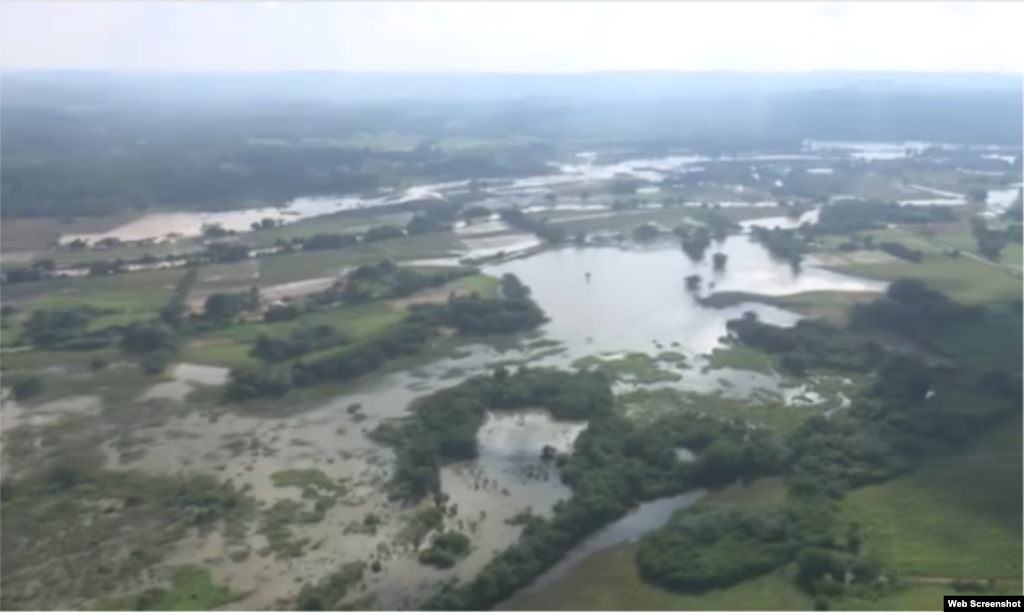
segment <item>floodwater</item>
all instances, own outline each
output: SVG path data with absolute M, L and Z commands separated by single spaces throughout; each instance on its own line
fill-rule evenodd
M 540 458 L 545 444 L 567 453 L 586 423 L 555 422 L 545 410 L 528 410 L 489 415 L 479 434 L 480 456 L 473 461 L 443 467 L 442 486 L 458 513 L 445 519 L 445 527 L 472 533 L 473 551 L 452 569 L 440 570 L 418 564 L 416 549 L 401 543 L 403 530 L 415 511 L 387 498 L 385 484 L 391 476 L 393 453 L 366 435 L 386 420 L 405 417 L 413 400 L 487 370 L 488 366 L 510 356 L 485 346 L 474 346 L 467 354 L 436 361 L 413 371 L 385 376 L 284 420 L 233 413 L 169 415 L 166 422 L 148 428 L 130 452 L 107 445 L 108 467 L 166 474 L 189 472 L 209 473 L 246 487 L 265 507 L 299 493 L 273 486 L 272 474 L 289 468 L 318 468 L 330 477 L 347 479 L 350 493 L 319 523 L 293 527 L 299 536 L 322 544 L 287 564 L 255 554 L 240 562 L 227 562 L 227 557 L 241 548 L 215 535 L 178 545 L 171 558 L 177 563 L 200 563 L 211 568 L 215 579 L 252 594 L 236 605 L 252 609 L 272 607 L 277 599 L 294 593 L 300 582 L 315 582 L 345 562 L 380 558 L 384 568 L 366 578 L 366 593 L 379 595 L 378 603 L 386 608 L 411 607 L 445 579 L 471 579 L 495 554 L 516 542 L 522 529 L 515 519 L 524 512 L 549 516 L 555 503 L 570 496 L 554 464 Z M 766 305 L 741 305 L 717 310 L 700 306 L 684 287 L 687 274 L 702 274 L 707 290 L 746 291 L 777 295 L 822 289 L 860 291 L 879 290 L 885 286 L 808 266 L 798 275 L 785 263 L 775 261 L 747 236 L 735 236 L 711 247 L 706 262 L 694 263 L 673 243 L 627 248 L 560 248 L 486 268 L 490 274 L 517 273 L 552 319 L 540 332 L 547 344 L 512 356 L 541 365 L 567 366 L 574 359 L 603 352 L 680 352 L 696 356 L 720 346 L 726 322 L 752 310 L 767 322 L 791 326 L 800 316 Z M 539 580 L 541 584 L 554 580 L 582 558 L 663 525 L 672 512 L 696 501 L 700 491 L 647 504 L 591 539 Z M 703 371 L 690 366 L 677 387 L 715 392 L 723 379 L 740 395 L 778 386 L 773 376 L 732 370 Z M 173 371 L 173 381 L 156 385 L 142 398 L 183 402 L 196 386 L 224 384 L 227 370 L 182 364 Z M 345 532 L 371 513 L 384 521 L 375 534 Z M 712 271 L 709 256 L 719 250 L 730 257 L 725 271 Z M 254 552 L 266 546 L 264 536 L 251 532 L 242 546 Z M 513 243 L 472 246 L 509 251 Z M 26 419 L 6 409 L 4 421 Z M 491 239 L 478 234 L 463 237 L 466 241 Z
M 189 471 L 215 474 L 249 490 L 265 506 L 296 492 L 272 486 L 272 473 L 290 468 L 318 468 L 332 478 L 348 479 L 350 493 L 321 523 L 294 527 L 302 536 L 323 544 L 287 565 L 253 554 L 244 562 L 225 562 L 234 547 L 215 538 L 180 545 L 172 558 L 179 563 L 200 562 L 211 567 L 215 579 L 252 594 L 237 605 L 261 609 L 296 591 L 297 583 L 317 581 L 345 562 L 381 558 L 384 569 L 366 579 L 368 593 L 379 594 L 378 604 L 388 608 L 409 607 L 444 579 L 469 579 L 497 553 L 517 541 L 522 527 L 513 520 L 525 510 L 543 516 L 572 493 L 562 484 L 556 467 L 540 458 L 545 444 L 567 453 L 586 423 L 557 422 L 541 409 L 489 415 L 479 434 L 480 456 L 473 461 L 442 468 L 442 486 L 458 513 L 445 519 L 446 527 L 473 533 L 474 550 L 450 571 L 419 565 L 415 551 L 396 542 L 413 511 L 387 498 L 384 485 L 391 476 L 392 452 L 370 440 L 367 434 L 386 420 L 405 417 L 413 400 L 483 371 L 506 355 L 487 347 L 475 346 L 465 355 L 436 361 L 415 371 L 385 376 L 295 416 L 278 420 L 232 413 L 178 417 L 147 431 L 144 447 L 136 454 L 108 451 L 108 467 L 170 474 Z M 528 287 L 552 320 L 541 329 L 542 338 L 559 346 L 542 357 L 523 351 L 515 356 L 539 365 L 566 365 L 573 360 L 598 353 L 679 351 L 693 357 L 721 346 L 726 322 L 752 310 L 772 324 L 791 325 L 801 318 L 794 313 L 757 303 L 720 309 L 705 308 L 685 289 L 685 277 L 700 273 L 705 283 L 702 293 L 733 290 L 780 296 L 812 290 L 881 291 L 885 285 L 830 272 L 808 264 L 800 274 L 772 258 L 747 236 L 733 236 L 711 247 L 704 262 L 693 263 L 674 242 L 642 247 L 560 248 L 484 268 L 489 274 L 515 273 Z M 701 491 L 649 503 L 589 540 L 539 580 L 538 585 L 552 581 L 590 554 L 629 540 L 664 524 L 674 511 L 696 502 Z M 224 384 L 226 370 L 181 364 L 174 372 L 174 381 L 153 387 L 146 397 L 182 401 L 195 386 Z M 711 390 L 721 379 L 748 392 L 778 384 L 770 375 L 726 370 L 705 373 L 691 367 L 683 373 L 683 387 Z M 488 232 L 462 231 L 462 238 L 471 253 L 510 252 L 539 244 L 521 236 L 487 236 Z M 372 512 L 384 521 L 376 534 L 345 532 Z M 725 271 L 711 270 L 711 255 L 719 251 L 729 256 Z M 247 547 L 254 551 L 266 546 L 263 536 L 251 533 Z
M 640 505 L 637 509 L 589 538 L 527 587 L 528 591 L 542 588 L 561 578 L 576 565 L 591 555 L 618 545 L 634 541 L 643 535 L 665 525 L 674 513 L 699 501 L 706 494 L 701 489 L 674 496 L 660 499 Z
M 531 289 L 535 298 L 552 320 L 542 328 L 549 338 L 565 343 L 568 359 L 594 354 L 632 351 L 656 353 L 678 344 L 684 354 L 705 354 L 722 345 L 719 339 L 726 334 L 726 322 L 752 310 L 765 322 L 791 326 L 799 317 L 791 312 L 761 304 L 744 304 L 718 309 L 700 306 L 685 286 L 685 278 L 693 273 L 703 276 L 707 291 L 739 291 L 779 296 L 811 291 L 883 291 L 886 285 L 807 266 L 797 274 L 785 263 L 772 260 L 763 248 L 745 236 L 734 236 L 711 248 L 704 262 L 694 263 L 675 244 L 636 248 L 562 248 L 484 268 L 491 275 L 514 273 Z M 726 270 L 715 272 L 709 260 L 716 250 L 728 255 Z
M 269 218 L 286 224 L 343 211 L 368 209 L 422 199 L 441 198 L 445 192 L 466 191 L 469 180 L 413 186 L 400 194 L 382 197 L 324 196 L 298 198 L 278 207 L 263 207 L 234 211 L 199 213 L 183 212 L 146 215 L 105 233 L 63 235 L 60 240 L 64 244 L 78 239 L 93 242 L 106 238 L 115 238 L 126 241 L 163 240 L 201 236 L 204 226 L 219 225 L 225 229 L 240 232 L 250 231 L 253 223 Z M 601 165 L 590 162 L 552 166 L 552 174 L 522 178 L 487 186 L 492 200 L 517 203 L 525 200 L 538 204 L 553 186 L 606 180 L 625 175 L 658 183 L 667 173 L 684 171 L 695 164 L 715 160 L 699 156 L 671 156 L 657 159 L 633 159 L 611 164 Z M 821 159 L 818 155 L 763 155 L 738 158 L 752 161 L 791 160 L 795 161 Z M 730 156 L 722 160 L 738 159 Z
M 533 206 L 545 203 L 544 197 L 553 187 L 607 180 L 625 176 L 657 184 L 669 174 L 691 171 L 714 161 L 783 162 L 812 162 L 845 157 L 861 159 L 897 159 L 905 157 L 908 151 L 917 151 L 934 145 L 920 142 L 884 143 L 808 142 L 801 154 L 735 155 L 714 158 L 692 155 L 680 155 L 646 159 L 631 159 L 609 164 L 595 164 L 593 157 L 579 156 L 576 163 L 551 165 L 552 173 L 486 184 L 489 196 L 484 204 L 524 204 Z M 268 217 L 285 224 L 343 211 L 368 209 L 415 200 L 443 198 L 446 193 L 466 192 L 470 181 L 456 181 L 415 186 L 399 193 L 382 197 L 324 196 L 298 198 L 278 207 L 263 207 L 236 211 L 201 213 L 163 213 L 147 215 L 106 233 L 61 236 L 61 242 L 66 243 L 79 238 L 92 242 L 105 238 L 116 238 L 129 241 L 170 239 L 200 236 L 204 226 L 219 225 L 226 229 L 241 232 L 250 231 L 252 224 Z M 645 193 L 657 193 L 656 185 L 647 185 Z

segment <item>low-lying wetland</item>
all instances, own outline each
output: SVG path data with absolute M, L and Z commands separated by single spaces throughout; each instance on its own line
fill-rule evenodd
M 92 290 L 91 300 L 124 310 L 109 316 L 128 326 L 138 321 L 163 321 L 177 333 L 156 373 L 142 374 L 121 344 L 80 352 L 35 347 L 4 354 L 4 379 L 38 378 L 41 389 L 31 397 L 5 397 L 3 404 L 4 532 L 25 525 L 25 533 L 3 540 L 5 605 L 239 608 L 363 605 L 377 609 L 419 608 L 463 590 L 445 590 L 454 580 L 464 585 L 579 511 L 581 531 L 530 551 L 564 551 L 524 586 L 514 601 L 618 606 L 620 600 L 602 591 L 591 599 L 567 597 L 562 589 L 581 583 L 580 573 L 630 566 L 623 583 L 639 592 L 634 540 L 666 526 L 675 512 L 719 493 L 718 470 L 735 459 L 727 444 L 690 447 L 673 438 L 672 454 L 647 458 L 629 436 L 677 435 L 675 428 L 721 427 L 709 435 L 758 448 L 753 436 L 787 439 L 815 423 L 847 422 L 843 416 L 863 393 L 876 393 L 873 364 L 859 371 L 821 365 L 768 336 L 763 347 L 738 341 L 730 321 L 753 319 L 775 329 L 808 334 L 813 350 L 829 350 L 830 328 L 809 330 L 800 322 L 820 318 L 843 326 L 854 305 L 884 297 L 890 280 L 923 278 L 967 302 L 1004 298 L 1019 280 L 965 257 L 954 265 L 971 278 L 954 278 L 945 262 L 910 263 L 875 251 L 807 258 L 798 266 L 770 255 L 748 232 L 755 225 L 790 229 L 816 216 L 779 217 L 769 206 L 733 206 L 733 219 L 746 221 L 694 258 L 681 248 L 680 237 L 555 245 L 496 220 L 359 248 L 357 253 L 301 252 L 202 267 L 181 300 L 199 314 L 191 318 L 163 309 L 171 305 L 188 272 L 172 269 L 94 278 L 39 281 L 18 290 L 5 340 L 23 333 L 31 309 L 77 305 Z M 525 401 L 506 380 L 547 367 L 607 384 L 611 408 L 595 417 L 558 419 L 554 407 Z M 570 203 L 550 214 L 570 232 L 635 230 L 642 223 L 699 227 L 703 207 L 572 211 Z M 635 599 L 658 606 L 740 602 L 738 593 L 770 597 L 773 605 L 807 605 L 809 597 L 792 584 L 791 565 L 739 585 L 738 588 L 682 599 L 648 593 Z M 453 398 L 467 423 L 479 420 L 479 429 L 417 438 L 425 400 L 460 385 L 484 385 L 501 406 L 474 403 L 474 398 Z M 602 465 L 592 443 L 605 427 L 620 426 L 624 448 L 616 450 L 637 474 Z M 211 316 L 219 294 L 242 296 L 256 285 L 260 307 L 239 306 L 221 318 Z M 412 498 L 395 481 L 432 476 L 408 470 L 436 470 L 437 488 Z M 551 402 L 575 406 L 579 390 L 549 389 Z M 603 483 L 619 497 L 606 510 L 592 510 Z M 889 495 L 885 489 L 867 488 L 848 503 Z M 300 217 L 318 214 L 323 203 L 294 206 Z M 458 266 L 459 258 L 486 258 L 477 270 Z M 75 569 L 89 554 L 103 570 Z M 350 362 L 373 359 L 375 367 L 361 370 Z M 300 223 L 269 231 L 305 232 Z M 249 384 L 246 397 L 224 391 Z

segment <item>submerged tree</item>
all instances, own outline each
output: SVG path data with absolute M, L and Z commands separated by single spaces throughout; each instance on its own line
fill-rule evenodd
M 702 281 L 702 277 L 698 274 L 692 274 L 687 276 L 685 280 L 687 290 L 693 292 L 699 291 Z
M 727 263 L 728 257 L 726 254 L 720 252 L 713 255 L 713 266 L 715 270 L 720 271 L 725 269 Z

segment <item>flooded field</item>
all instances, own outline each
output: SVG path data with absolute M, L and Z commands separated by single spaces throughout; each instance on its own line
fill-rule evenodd
M 704 354 L 719 346 L 726 322 L 752 310 L 767 322 L 784 325 L 795 323 L 797 315 L 765 305 L 739 305 L 719 310 L 701 307 L 686 289 L 684 279 L 692 273 L 704 276 L 709 291 L 743 291 L 775 296 L 822 290 L 859 292 L 882 291 L 886 285 L 811 267 L 795 274 L 787 264 L 771 260 L 762 248 L 743 235 L 727 239 L 715 249 L 729 255 L 727 269 L 716 273 L 709 262 L 694 263 L 674 245 L 628 248 L 563 248 L 486 268 L 489 274 L 514 273 L 532 288 L 534 297 L 553 319 L 544 329 L 547 336 L 565 344 L 568 359 L 595 353 L 626 351 L 656 352 L 678 346 L 687 354 Z
M 118 433 L 102 444 L 106 468 L 158 475 L 209 474 L 243 489 L 257 501 L 261 518 L 286 504 L 308 504 L 299 487 L 280 485 L 282 473 L 313 470 L 344 486 L 318 520 L 288 525 L 288 544 L 301 547 L 301 553 L 282 559 L 264 517 L 248 523 L 241 538 L 194 533 L 174 546 L 169 563 L 208 566 L 214 579 L 246 594 L 231 609 L 272 608 L 304 583 L 315 583 L 349 562 L 376 562 L 380 568 L 365 576 L 358 596 L 374 596 L 378 608 L 413 608 L 444 581 L 470 579 L 498 553 L 518 541 L 524 515 L 546 516 L 572 493 L 545 452 L 570 453 L 586 422 L 558 422 L 542 409 L 489 414 L 478 434 L 479 456 L 474 460 L 441 467 L 441 488 L 456 512 L 444 518 L 445 527 L 472 534 L 472 550 L 451 569 L 422 565 L 417 556 L 436 529 L 417 525 L 424 508 L 407 506 L 390 498 L 387 486 L 393 475 L 394 452 L 368 436 L 379 425 L 407 417 L 414 400 L 502 364 L 600 369 L 617 374 L 613 388 L 616 394 L 665 390 L 731 401 L 830 411 L 850 404 L 845 391 L 825 393 L 815 381 L 796 386 L 769 368 L 759 371 L 713 365 L 712 352 L 728 348 L 726 323 L 751 311 L 768 324 L 791 326 L 802 318 L 799 314 L 766 304 L 742 303 L 722 308 L 705 307 L 698 298 L 725 291 L 779 297 L 811 292 L 879 293 L 888 285 L 823 269 L 837 259 L 809 257 L 800 271 L 772 257 L 748 235 L 752 226 L 790 228 L 817 221 L 817 210 L 796 217 L 766 216 L 741 223 L 745 232 L 714 243 L 703 261 L 692 261 L 673 240 L 653 244 L 546 248 L 536 236 L 517 231 L 496 217 L 454 227 L 457 240 L 426 259 L 406 261 L 407 266 L 452 266 L 468 259 L 521 255 L 482 267 L 489 276 L 516 274 L 551 320 L 534 333 L 501 345 L 467 344 L 458 353 L 368 381 L 326 398 L 295 400 L 286 395 L 272 416 L 216 403 L 207 392 L 228 382 L 228 369 L 179 363 L 120 410 L 143 408 L 161 418 L 120 423 Z M 561 173 L 493 185 L 489 203 L 527 200 L 525 211 L 575 214 L 571 220 L 598 219 L 615 214 L 606 205 L 544 202 L 549 187 L 631 176 L 653 182 L 709 159 L 681 156 L 598 165 L 586 159 L 559 167 Z M 203 215 L 178 214 L 144 217 L 105 235 L 130 240 L 168 235 L 193 236 L 213 222 L 241 232 L 265 216 L 291 223 L 351 207 L 371 207 L 398 200 L 392 198 L 302 198 L 285 207 Z M 704 492 L 696 491 L 650 502 L 585 541 L 529 588 L 548 586 L 591 555 L 628 542 L 664 524 L 673 512 L 697 502 Z M 64 398 L 28 409 L 6 400 L 3 409 L 4 433 L 38 431 L 72 421 L 87 430 L 109 416 L 102 399 L 89 395 Z M 210 265 L 201 271 L 193 305 L 210 292 L 259 282 L 262 262 L 254 259 L 239 265 Z M 828 156 L 891 160 L 922 143 L 847 148 L 832 142 L 838 152 L 749 157 L 750 161 L 796 162 L 822 166 Z M 294 298 L 330 287 L 340 266 L 307 279 L 264 286 L 261 293 L 270 301 Z M 454 286 L 445 286 L 387 304 L 394 309 L 447 298 Z M 398 198 L 424 197 L 464 187 L 462 183 L 415 187 Z M 1009 189 L 989 191 L 989 210 L 1007 207 L 1018 192 Z M 908 190 L 928 193 L 949 204 L 963 203 L 960 194 L 911 184 Z M 712 267 L 712 254 L 727 256 L 723 270 Z M 700 289 L 686 286 L 691 275 L 701 276 Z M 693 460 L 693 453 L 679 448 L 679 461 Z M 723 202 L 727 205 L 755 207 L 759 203 Z M 861 263 L 880 254 L 859 253 Z
M 486 206 L 514 204 L 525 206 L 528 212 L 556 208 L 563 210 L 585 210 L 602 206 L 581 202 L 552 204 L 544 199 L 551 189 L 569 186 L 582 186 L 623 177 L 629 177 L 651 183 L 642 194 L 652 195 L 658 192 L 656 184 L 670 174 L 700 169 L 702 164 L 718 162 L 739 162 L 804 165 L 818 173 L 831 168 L 815 168 L 831 161 L 847 159 L 870 160 L 901 159 L 930 145 L 926 143 L 822 143 L 809 142 L 801 154 L 770 155 L 758 154 L 711 157 L 695 155 L 678 155 L 656 158 L 637 158 L 605 164 L 596 163 L 593 157 L 584 155 L 572 163 L 551 164 L 551 174 L 501 181 L 491 181 L 487 189 L 488 197 L 481 203 Z M 217 225 L 234 232 L 249 232 L 253 223 L 268 219 L 287 224 L 344 211 L 371 209 L 423 199 L 441 199 L 447 194 L 466 193 L 469 180 L 413 186 L 398 194 L 373 197 L 360 197 L 347 195 L 303 197 L 275 206 L 264 206 L 234 211 L 210 213 L 167 213 L 147 214 L 104 233 L 61 235 L 60 242 L 65 244 L 78 239 L 93 242 L 107 238 L 116 238 L 123 241 L 168 240 L 200 236 L 205 226 Z M 774 206 L 774 202 L 765 201 L 763 205 Z

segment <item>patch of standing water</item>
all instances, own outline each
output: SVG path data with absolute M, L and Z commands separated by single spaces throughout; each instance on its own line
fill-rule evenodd
M 573 550 L 558 563 L 535 580 L 527 589 L 534 590 L 548 585 L 565 575 L 573 567 L 591 555 L 618 545 L 632 541 L 649 532 L 664 526 L 675 512 L 692 505 L 698 501 L 705 495 L 704 491 L 699 490 L 642 504 L 634 511 L 604 529 Z
M 171 373 L 173 380 L 155 384 L 146 391 L 140 399 L 144 400 L 155 399 L 164 399 L 181 401 L 199 385 L 212 386 L 218 386 L 227 383 L 229 372 L 228 368 L 183 363 L 175 365 Z
M 522 526 L 515 519 L 524 513 L 540 516 L 550 515 L 556 502 L 571 498 L 571 490 L 562 482 L 555 463 L 542 458 L 543 447 L 551 446 L 561 453 L 571 452 L 574 440 L 587 426 L 585 422 L 571 422 L 556 421 L 544 410 L 490 413 L 479 433 L 479 456 L 473 461 L 441 467 L 442 490 L 458 508 L 458 516 L 466 522 L 476 519 L 487 522 L 485 528 L 474 533 L 474 545 L 492 551 L 500 550 L 515 541 Z
M 532 289 L 533 296 L 552 320 L 544 327 L 547 337 L 564 343 L 568 353 L 558 361 L 571 360 L 597 353 L 636 352 L 656 353 L 678 345 L 683 351 L 694 355 L 707 353 L 721 345 L 720 339 L 726 335 L 725 323 L 751 310 L 768 323 L 792 326 L 800 316 L 779 308 L 758 304 L 745 304 L 719 309 L 702 307 L 686 289 L 684 279 L 691 274 L 699 274 L 713 291 L 741 291 L 778 296 L 810 291 L 882 291 L 885 285 L 831 272 L 809 266 L 796 275 L 787 265 L 770 258 L 762 247 L 743 237 L 731 237 L 710 251 L 721 251 L 729 257 L 725 271 L 712 270 L 710 252 L 703 262 L 694 263 L 677 247 L 657 246 L 639 249 L 601 248 L 564 248 L 488 267 L 484 271 L 495 276 L 512 272 Z

